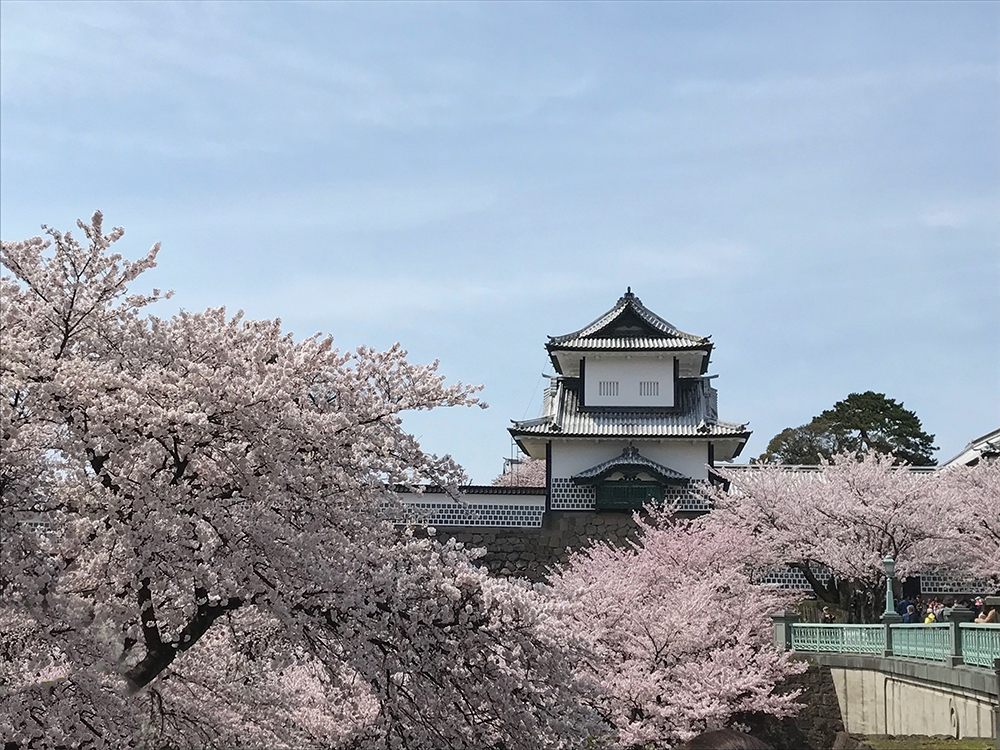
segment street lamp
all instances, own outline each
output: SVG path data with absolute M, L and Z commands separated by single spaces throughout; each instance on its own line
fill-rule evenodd
M 887 554 L 882 561 L 886 577 L 886 608 L 881 619 L 885 622 L 899 622 L 901 619 L 895 609 L 892 586 L 892 580 L 895 569 L 895 563 L 891 554 Z

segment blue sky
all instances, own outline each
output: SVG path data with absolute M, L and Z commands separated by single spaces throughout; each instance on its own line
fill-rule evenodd
M 40 223 L 67 228 L 99 207 L 110 224 L 125 226 L 124 253 L 135 257 L 160 240 L 164 249 L 146 284 L 177 291 L 156 313 L 221 305 L 255 318 L 278 317 L 298 335 L 329 331 L 340 348 L 401 342 L 418 362 L 438 359 L 448 379 L 484 383 L 489 410 L 444 410 L 406 419 L 428 450 L 455 455 L 476 482 L 488 482 L 510 451 L 508 421 L 539 414 L 545 337 L 576 330 L 612 306 L 628 285 L 652 309 L 683 330 L 713 336 L 721 418 L 749 422 L 754 434 L 742 458 L 757 456 L 781 428 L 801 424 L 853 391 L 882 391 L 916 412 L 946 459 L 1000 422 L 1000 3 L 982 3 L 67 3 L 1 3 L 0 11 L 0 226 L 4 240 L 38 235 Z

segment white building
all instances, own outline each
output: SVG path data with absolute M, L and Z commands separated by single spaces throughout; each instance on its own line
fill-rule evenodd
M 969 442 L 960 453 L 942 465 L 942 469 L 955 466 L 976 466 L 981 460 L 988 461 L 994 461 L 1000 459 L 1000 428 L 999 428 Z
M 647 501 L 680 500 L 680 510 L 704 510 L 698 494 L 689 492 L 692 483 L 710 481 L 715 461 L 729 461 L 739 454 L 750 434 L 745 424 L 719 420 L 716 393 L 707 374 L 712 348 L 709 338 L 683 332 L 646 308 L 629 289 L 613 308 L 582 329 L 566 335 L 551 337 L 546 347 L 556 372 L 545 392 L 542 417 L 514 422 L 510 432 L 520 447 L 529 457 L 547 460 L 547 505 L 550 510 L 617 510 L 637 508 Z

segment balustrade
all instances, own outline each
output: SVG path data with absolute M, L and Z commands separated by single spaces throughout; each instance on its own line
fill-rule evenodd
M 994 668 L 994 660 L 1000 659 L 1000 624 L 974 623 L 890 624 L 887 629 L 885 625 L 786 623 L 782 627 L 790 626 L 790 647 L 797 651 L 867 654 L 883 654 L 887 652 L 886 635 L 890 637 L 889 650 L 893 656 L 922 659 L 989 668 Z
M 795 623 L 791 627 L 793 649 L 803 651 L 819 651 L 841 653 L 882 653 L 885 648 L 885 635 L 883 626 L 879 625 L 804 624 Z
M 893 655 L 906 657 L 944 661 L 952 654 L 951 626 L 947 623 L 935 623 L 933 624 L 891 624 L 891 647 Z
M 994 660 L 1000 659 L 1000 624 L 982 623 L 960 623 L 960 629 L 963 659 L 966 664 L 990 668 L 994 668 Z

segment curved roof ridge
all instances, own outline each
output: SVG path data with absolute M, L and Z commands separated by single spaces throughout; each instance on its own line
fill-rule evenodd
M 654 474 L 663 480 L 671 483 L 685 481 L 690 479 L 677 471 L 641 455 L 631 441 L 620 455 L 574 475 L 570 478 L 577 484 L 589 484 L 602 479 L 618 470 L 631 470 L 636 473 L 643 471 Z
M 643 305 L 641 301 L 628 287 L 627 291 L 616 303 L 612 308 L 583 328 L 571 333 L 558 336 L 549 336 L 549 344 L 558 344 L 590 336 L 608 325 L 627 308 L 628 308 L 655 330 L 665 334 L 669 337 L 683 338 L 699 344 L 707 343 L 709 337 L 700 336 L 682 331 Z

